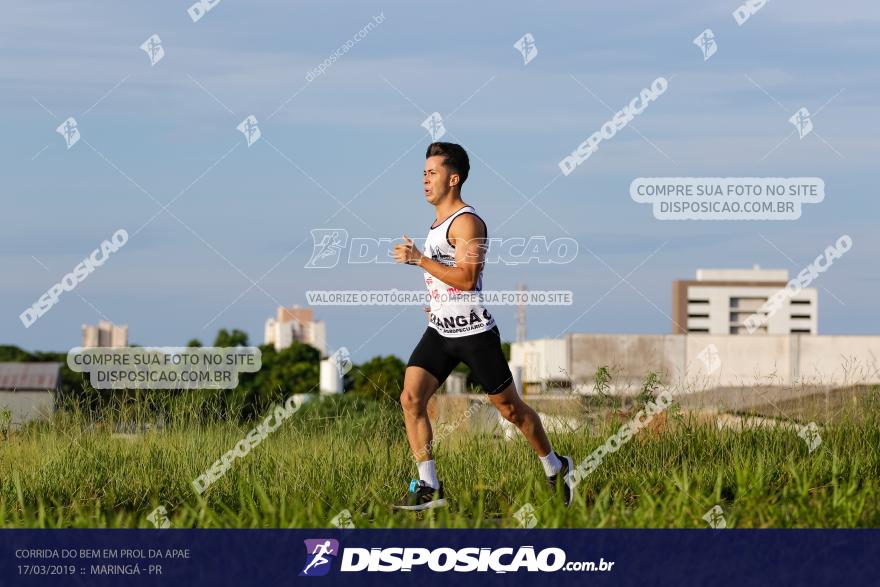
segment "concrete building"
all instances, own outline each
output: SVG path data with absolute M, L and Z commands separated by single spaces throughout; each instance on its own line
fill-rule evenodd
M 769 314 L 761 310 L 762 306 L 777 292 L 785 287 L 789 280 L 788 270 L 763 270 L 757 265 L 752 269 L 697 269 L 695 280 L 673 280 L 672 301 L 673 334 L 697 333 L 717 335 L 728 334 L 749 334 L 745 321 L 751 315 L 767 316 L 752 334 L 759 335 L 818 334 L 817 293 L 815 288 L 805 288 L 792 298 L 785 297 L 776 310 Z
M 272 344 L 277 351 L 289 347 L 295 341 L 308 344 L 319 350 L 322 357 L 326 356 L 326 329 L 324 321 L 314 321 L 313 312 L 310 308 L 302 308 L 298 306 L 282 307 L 277 308 L 276 317 L 267 319 L 265 326 L 264 344 Z
M 515 373 L 515 368 L 519 368 L 523 383 L 539 383 L 544 386 L 553 386 L 558 383 L 563 385 L 571 380 L 569 353 L 569 346 L 565 338 L 561 339 L 540 339 L 511 343 L 511 351 L 510 364 L 512 373 Z
M 30 420 L 48 417 L 53 413 L 55 405 L 55 395 L 60 387 L 60 371 L 61 363 L 7 362 L 0 364 L 0 411 L 10 410 L 11 423 L 15 428 Z
M 100 347 L 128 347 L 128 325 L 115 325 L 105 320 L 101 320 L 98 325 L 82 325 L 83 341 L 81 346 L 85 348 Z
M 701 334 L 645 335 L 611 334 L 569 334 L 559 339 L 543 339 L 511 343 L 511 365 L 521 369 L 524 389 L 528 392 L 550 391 L 555 387 L 565 387 L 576 392 L 593 393 L 596 373 L 600 367 L 607 367 L 612 376 L 609 393 L 635 393 L 650 372 L 657 373 L 664 382 L 677 386 L 683 393 L 727 387 L 750 388 L 765 386 L 811 386 L 832 387 L 880 384 L 880 336 L 832 336 L 791 334 L 755 336 L 740 336 Z

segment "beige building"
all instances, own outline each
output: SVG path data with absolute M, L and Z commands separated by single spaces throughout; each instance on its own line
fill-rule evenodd
M 276 317 L 267 319 L 265 326 L 264 344 L 273 344 L 276 350 L 280 350 L 289 347 L 294 340 L 311 345 L 320 351 L 322 357 L 326 355 L 326 329 L 324 321 L 314 321 L 312 308 L 291 307 L 281 307 L 277 309 Z
M 98 325 L 82 325 L 83 341 L 81 346 L 85 348 L 98 347 L 128 347 L 128 329 L 127 325 L 115 325 L 105 320 L 101 320 Z
M 761 308 L 777 292 L 785 288 L 789 280 L 788 271 L 763 269 L 756 265 L 753 269 L 697 269 L 695 280 L 673 280 L 672 303 L 673 334 L 750 334 L 746 326 L 746 321 L 750 316 L 757 315 L 752 321 L 757 327 L 752 334 L 759 335 L 818 334 L 817 319 L 817 292 L 815 288 L 804 288 L 791 298 L 785 296 L 773 312 Z

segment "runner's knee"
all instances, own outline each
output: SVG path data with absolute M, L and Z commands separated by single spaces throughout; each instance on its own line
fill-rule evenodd
M 514 402 L 504 402 L 496 405 L 496 406 L 501 416 L 513 424 L 518 425 L 522 423 L 524 419 L 524 412 L 521 406 L 517 406 Z
M 418 393 L 410 389 L 405 387 L 401 393 L 400 398 L 400 403 L 402 408 L 409 413 L 417 415 L 421 415 L 426 412 L 426 403 Z

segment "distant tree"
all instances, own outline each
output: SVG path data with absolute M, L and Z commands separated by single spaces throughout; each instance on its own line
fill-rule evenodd
M 397 401 L 402 390 L 405 370 L 405 363 L 395 356 L 390 355 L 385 357 L 378 356 L 363 364 L 354 366 L 350 372 L 352 385 L 351 391 L 368 394 L 380 399 L 389 399 Z
M 34 360 L 31 354 L 13 345 L 0 345 L 0 362 L 25 362 Z
M 230 332 L 225 329 L 221 329 L 218 333 L 213 346 L 218 347 L 225 347 L 248 346 L 248 336 L 246 332 L 238 329 L 234 329 Z
M 198 339 L 194 338 L 188 342 L 186 346 L 192 348 L 199 348 L 203 346 L 202 342 Z
M 239 378 L 239 385 L 235 392 L 240 398 L 243 406 L 242 419 L 248 419 L 258 417 L 276 403 L 285 401 L 291 394 L 317 392 L 319 383 L 319 368 L 320 352 L 310 345 L 294 341 L 291 346 L 277 352 L 271 344 L 260 346 L 261 354 L 261 369 L 255 373 L 240 373 Z
M 511 343 L 507 342 L 502 342 L 502 350 L 507 361 L 509 362 L 511 359 L 510 360 L 511 354 Z

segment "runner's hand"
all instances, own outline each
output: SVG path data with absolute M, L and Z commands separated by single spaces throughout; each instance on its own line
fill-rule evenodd
M 418 265 L 423 255 L 414 244 L 412 240 L 404 233 L 403 238 L 405 243 L 395 245 L 394 252 L 394 257 L 397 262 L 415 265 Z

